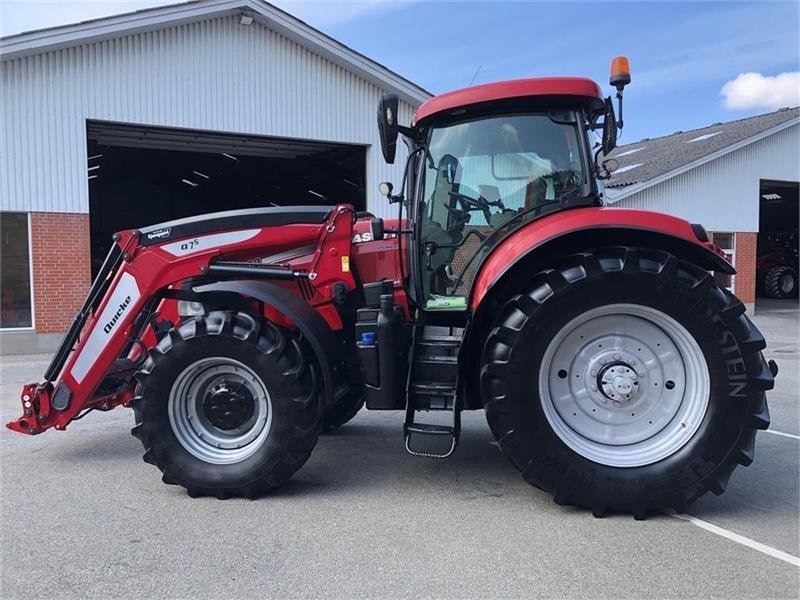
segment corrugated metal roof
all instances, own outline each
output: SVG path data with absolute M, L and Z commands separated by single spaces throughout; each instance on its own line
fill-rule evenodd
M 727 149 L 736 147 L 772 130 L 780 127 L 800 118 L 800 108 L 794 107 L 779 110 L 771 113 L 723 123 L 716 123 L 707 127 L 685 132 L 681 131 L 664 137 L 645 139 L 629 144 L 620 146 L 609 155 L 618 160 L 619 168 L 606 183 L 606 187 L 615 188 L 622 188 L 636 184 L 644 184 L 681 170 Z

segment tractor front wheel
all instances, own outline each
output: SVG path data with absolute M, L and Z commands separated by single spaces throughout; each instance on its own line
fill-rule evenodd
M 306 461 L 317 440 L 321 428 L 322 406 L 314 364 L 307 360 L 299 343 L 290 333 L 264 320 L 242 312 L 219 311 L 186 322 L 168 332 L 151 351 L 142 369 L 137 375 L 138 383 L 133 404 L 137 424 L 131 431 L 145 446 L 144 460 L 160 468 L 165 483 L 183 486 L 191 496 L 207 495 L 225 498 L 230 496 L 257 497 L 288 480 Z
M 358 388 L 352 388 L 345 393 L 329 407 L 327 408 L 323 417 L 322 433 L 329 433 L 339 428 L 354 418 L 364 405 L 365 401 L 365 397 L 363 391 Z
M 574 255 L 559 266 L 537 274 L 522 293 L 510 299 L 501 310 L 483 351 L 481 391 L 489 423 L 500 447 L 529 482 L 553 494 L 556 503 L 586 506 L 599 516 L 610 510 L 629 512 L 642 519 L 647 512 L 671 508 L 681 511 L 707 490 L 721 495 L 735 466 L 752 462 L 756 429 L 764 429 L 770 424 L 764 391 L 772 387 L 773 375 L 761 353 L 766 342 L 744 313 L 744 306 L 702 269 L 658 250 L 614 247 Z

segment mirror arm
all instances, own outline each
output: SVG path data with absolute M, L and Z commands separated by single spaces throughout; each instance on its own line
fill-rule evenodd
M 416 129 L 409 127 L 398 125 L 397 128 L 398 132 L 408 138 L 414 139 L 418 139 L 418 132 Z

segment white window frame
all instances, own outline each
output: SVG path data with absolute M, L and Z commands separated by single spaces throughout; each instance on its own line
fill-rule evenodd
M 34 331 L 36 328 L 36 304 L 34 295 L 35 285 L 34 279 L 32 243 L 32 225 L 31 212 L 26 213 L 28 250 L 30 298 L 31 308 L 31 326 L 27 327 L 0 327 L 0 333 L 24 331 Z M 3 211 L 6 212 L 23 212 L 21 211 Z
M 731 263 L 735 269 L 736 263 L 736 233 L 734 232 L 721 231 L 721 232 L 713 232 L 713 243 L 717 245 L 717 235 L 730 235 L 732 243 L 730 248 L 726 248 L 719 246 L 722 251 L 731 257 Z M 735 285 L 736 275 L 731 275 L 730 286 L 725 288 L 730 292 L 735 294 Z

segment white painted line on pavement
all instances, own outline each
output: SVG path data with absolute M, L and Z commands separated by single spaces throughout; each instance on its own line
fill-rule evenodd
M 668 512 L 670 516 L 689 522 L 700 528 L 775 558 L 797 567 L 800 567 L 800 558 L 761 543 L 690 515 Z
M 800 440 L 800 436 L 783 432 L 768 429 L 763 432 L 768 433 L 780 436 L 782 436 L 798 440 Z

